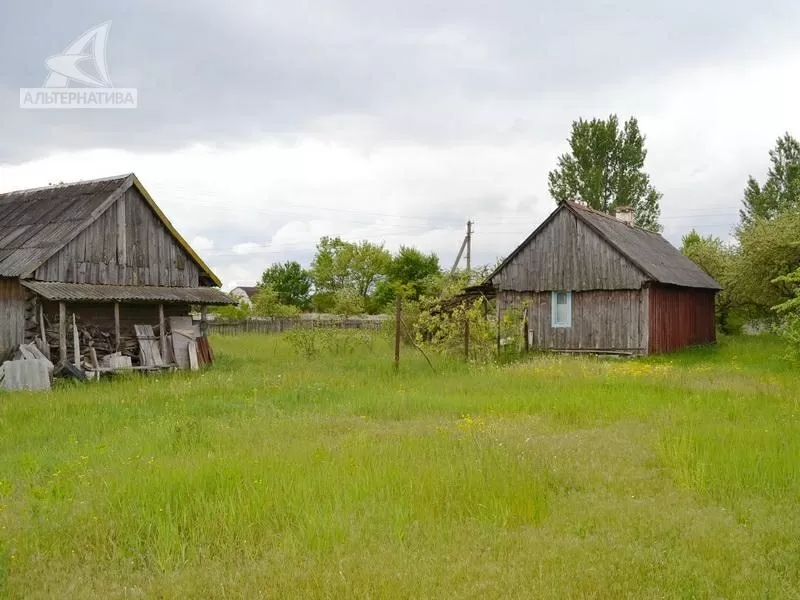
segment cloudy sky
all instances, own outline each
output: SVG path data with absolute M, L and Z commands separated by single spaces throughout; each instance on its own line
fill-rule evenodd
M 34 0 L 3 5 L 0 16 L 0 191 L 134 172 L 180 230 L 229 286 L 252 283 L 271 262 L 295 259 L 307 264 L 321 234 L 383 242 L 392 250 L 403 244 L 437 252 L 447 267 L 454 261 L 468 218 L 475 222 L 474 263 L 492 263 L 512 250 L 553 208 L 545 179 L 565 145 L 571 122 L 578 117 L 637 116 L 648 143 L 647 171 L 662 194 L 663 234 L 675 244 L 690 227 L 727 238 L 734 224 L 747 175 L 764 176 L 768 150 L 785 130 L 800 135 L 800 42 L 800 5 L 790 0 L 671 2 L 569 0 L 549 3 L 527 0 L 417 0 L 237 1 L 77 0 L 67 3 Z M 111 21 L 106 55 L 112 84 L 139 90 L 136 110 L 22 110 L 19 89 L 41 87 L 49 73 L 44 60 L 61 53 L 88 28 Z

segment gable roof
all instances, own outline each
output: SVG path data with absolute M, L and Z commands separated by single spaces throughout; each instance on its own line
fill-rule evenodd
M 222 283 L 178 232 L 159 208 L 135 175 L 131 173 L 126 175 L 10 192 L 0 194 L 0 277 L 27 277 L 93 223 L 129 189 L 134 186 L 159 219 L 175 239 L 200 268 L 201 274 L 209 278 L 218 287 Z
M 231 291 L 240 290 L 246 294 L 248 298 L 252 298 L 259 290 L 260 288 L 256 286 L 238 286 Z
M 486 278 L 487 283 L 507 266 L 555 217 L 561 211 L 567 210 L 593 231 L 651 280 L 659 283 L 687 287 L 720 290 L 721 286 L 709 275 L 660 235 L 622 222 L 614 217 L 572 202 L 564 202 Z

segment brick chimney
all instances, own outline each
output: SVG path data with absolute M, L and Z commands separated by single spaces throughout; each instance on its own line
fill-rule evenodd
M 629 206 L 620 206 L 616 207 L 615 214 L 616 219 L 630 226 L 633 226 L 633 221 L 634 215 L 633 208 Z

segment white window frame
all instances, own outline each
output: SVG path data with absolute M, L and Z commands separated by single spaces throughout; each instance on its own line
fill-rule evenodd
M 571 328 L 572 324 L 572 292 L 565 290 L 551 291 L 551 324 L 552 328 Z M 567 320 L 562 322 L 557 321 L 557 302 L 558 294 L 562 294 L 566 294 L 567 300 Z

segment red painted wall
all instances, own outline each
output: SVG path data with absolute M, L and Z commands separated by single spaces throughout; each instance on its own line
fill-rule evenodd
M 684 347 L 716 342 L 715 297 L 714 291 L 653 285 L 649 290 L 649 338 L 648 347 L 649 353 L 661 353 L 674 351 Z

